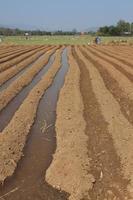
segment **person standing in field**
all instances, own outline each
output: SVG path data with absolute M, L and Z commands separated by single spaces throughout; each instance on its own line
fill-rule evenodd
M 97 45 L 101 43 L 101 39 L 98 35 L 95 39 L 95 42 Z

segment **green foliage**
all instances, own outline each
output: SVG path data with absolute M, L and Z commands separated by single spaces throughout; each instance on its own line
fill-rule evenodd
M 60 45 L 64 44 L 69 45 L 82 45 L 93 44 L 94 39 L 95 41 L 95 36 L 89 35 L 84 35 L 80 36 L 76 35 L 61 35 L 63 36 L 58 35 L 55 35 L 51 36 L 29 36 L 29 37 L 26 41 L 26 37 L 24 36 L 9 36 L 3 37 L 1 45 L 2 44 L 11 44 L 28 45 L 46 45 L 44 44 L 50 45 L 48 44 L 55 45 Z M 101 43 L 103 44 L 107 44 L 113 41 L 118 42 L 120 42 L 126 40 L 127 42 L 127 44 L 133 44 L 133 37 L 129 37 L 113 36 L 101 36 Z
M 71 31 L 66 31 L 58 30 L 54 32 L 38 30 L 23 30 L 17 29 L 5 28 L 1 27 L 0 30 L 0 35 L 7 36 L 24 36 L 26 32 L 28 32 L 30 36 L 68 36 L 73 36 L 80 35 L 80 31 L 79 33 L 76 29 L 74 29 Z M 82 34 L 94 36 L 96 35 L 105 36 L 120 36 L 131 33 L 133 36 L 133 22 L 131 25 L 130 23 L 123 20 L 120 20 L 117 24 L 116 26 L 108 26 L 100 27 L 98 31 L 96 32 L 86 32 Z
M 133 22 L 131 25 L 130 23 L 123 20 L 120 20 L 117 24 L 116 26 L 108 26 L 100 27 L 98 31 L 100 35 L 107 36 L 120 36 L 128 34 L 133 34 Z
M 125 32 L 130 32 L 130 23 L 123 20 L 121 20 L 117 23 L 117 27 L 119 28 L 121 34 L 123 34 Z
M 5 28 L 1 27 L 0 30 L 0 35 L 7 36 L 24 36 L 27 31 L 29 34 L 29 35 L 33 35 L 38 36 L 38 35 L 40 36 L 47 35 L 51 36 L 49 35 L 76 35 L 81 33 L 78 33 L 76 29 L 74 29 L 71 31 L 64 31 L 60 30 L 53 32 L 48 31 L 36 30 L 23 30 L 17 29 Z

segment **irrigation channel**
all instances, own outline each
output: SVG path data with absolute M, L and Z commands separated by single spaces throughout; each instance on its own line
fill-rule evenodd
M 39 58 L 43 56 L 43 54 L 39 56 L 38 57 L 38 58 L 30 64 L 28 65 L 23 69 L 11 78 L 3 84 L 0 86 L 0 91 L 1 93 L 4 89 L 8 88 L 9 85 L 15 80 L 23 74 L 30 68 L 32 68 L 33 64 L 36 63 Z M 49 61 L 48 65 L 51 64 Z
M 55 78 L 52 85 L 45 93 L 40 102 L 37 113 L 35 122 L 31 129 L 27 143 L 24 149 L 24 156 L 19 163 L 17 168 L 12 178 L 7 179 L 3 186 L 0 187 L 0 199 L 11 200 L 42 200 L 40 199 L 47 200 L 54 200 L 56 199 L 61 200 L 65 200 L 69 197 L 65 192 L 58 190 L 49 185 L 45 181 L 45 173 L 50 165 L 52 160 L 52 156 L 56 148 L 56 135 L 54 126 L 56 117 L 56 108 L 58 97 L 60 90 L 63 85 L 65 76 L 67 72 L 68 68 L 67 57 L 67 49 L 64 49 L 62 56 L 62 66 Z M 50 59 L 48 64 L 36 75 L 32 82 L 19 93 L 7 106 L 0 114 L 0 129 L 2 130 L 9 122 L 15 112 L 26 97 L 30 91 L 40 80 L 43 75 L 47 72 L 51 65 L 54 61 L 54 55 L 52 55 Z

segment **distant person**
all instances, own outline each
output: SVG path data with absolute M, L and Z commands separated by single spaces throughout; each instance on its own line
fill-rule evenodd
M 97 45 L 101 43 L 101 39 L 98 35 L 95 39 L 95 42 Z
M 26 40 L 30 39 L 29 38 L 29 33 L 25 33 Z

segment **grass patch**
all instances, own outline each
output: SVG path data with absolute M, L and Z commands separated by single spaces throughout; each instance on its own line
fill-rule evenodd
M 79 45 L 81 45 L 90 43 L 92 44 L 95 38 L 89 35 L 87 35 L 82 36 L 31 36 L 27 41 L 25 37 L 26 36 L 11 36 L 5 37 L 3 38 L 3 42 L 0 44 L 11 44 L 28 45 L 42 45 L 49 44 L 53 45 L 62 44 Z M 133 37 L 101 37 L 102 43 L 105 44 L 113 42 L 115 43 L 119 42 L 128 43 L 126 44 L 132 43 L 133 45 Z

